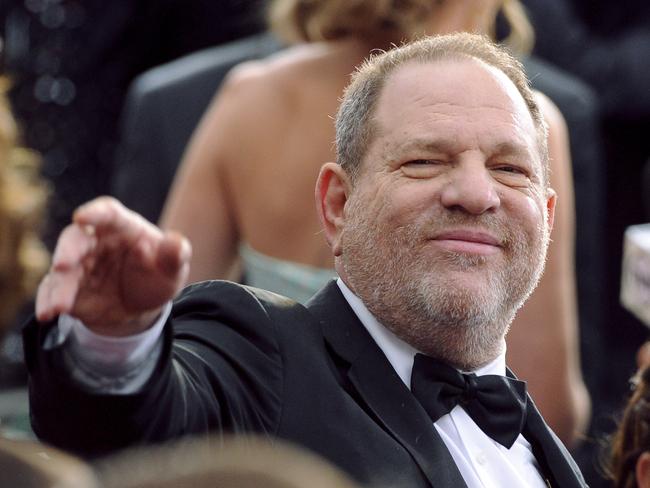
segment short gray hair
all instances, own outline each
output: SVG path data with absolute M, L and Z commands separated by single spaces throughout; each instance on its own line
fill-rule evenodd
M 350 175 L 354 181 L 359 172 L 361 163 L 375 132 L 374 116 L 376 105 L 384 85 L 389 76 L 401 66 L 409 62 L 429 63 L 443 60 L 464 59 L 476 59 L 500 70 L 512 81 L 525 101 L 536 128 L 545 185 L 549 184 L 547 133 L 546 125 L 521 63 L 504 49 L 498 46 L 484 36 L 465 33 L 427 37 L 370 57 L 355 72 L 349 85 L 346 89 L 336 117 L 336 139 L 337 161 Z

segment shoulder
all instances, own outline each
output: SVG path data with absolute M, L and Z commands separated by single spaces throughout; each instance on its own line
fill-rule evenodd
M 219 307 L 234 302 L 236 306 L 242 303 L 255 304 L 263 309 L 268 307 L 300 305 L 291 299 L 269 291 L 225 280 L 206 280 L 193 283 L 185 287 L 174 302 L 174 308 L 181 309 L 188 307 L 194 307 L 202 305 Z
M 531 80 L 532 87 L 542 92 L 556 104 L 568 120 L 598 117 L 599 104 L 597 95 L 593 88 L 579 78 L 546 62 L 535 57 L 525 59 L 526 70 Z
M 566 130 L 566 124 L 564 116 L 556 104 L 546 95 L 540 91 L 534 90 L 535 99 L 539 107 L 550 130 L 554 131 L 559 130 Z
M 259 146 L 264 147 L 278 137 L 277 133 L 282 130 L 290 120 L 300 96 L 299 85 L 292 74 L 293 64 L 284 51 L 263 59 L 244 62 L 236 66 L 228 73 L 215 96 L 204 119 L 208 131 L 211 135 L 220 134 L 224 136 L 221 140 L 236 146 L 233 150 L 236 155 L 242 148 L 242 137 L 248 139 L 254 135 L 260 142 Z
M 290 47 L 264 58 L 245 62 L 238 65 L 230 71 L 221 90 L 222 94 L 234 94 L 257 97 L 256 96 L 272 94 L 271 101 L 281 101 L 285 102 L 298 99 L 305 93 L 314 88 L 327 74 L 324 69 L 331 60 L 331 52 L 317 43 L 309 44 Z
M 195 323 L 220 324 L 241 328 L 261 330 L 263 334 L 276 334 L 286 327 L 293 328 L 298 324 L 304 324 L 306 328 L 316 323 L 307 308 L 291 299 L 269 291 L 222 280 L 212 280 L 195 283 L 186 287 L 175 301 L 172 311 L 172 319 L 189 319 Z
M 175 302 L 170 320 L 175 351 L 189 350 L 198 351 L 201 357 L 224 356 L 237 363 L 248 362 L 252 357 L 260 364 L 265 364 L 272 369 L 279 367 L 284 370 L 290 357 L 292 366 L 300 369 L 313 362 L 316 357 L 323 358 L 323 332 L 319 320 L 304 306 L 288 298 L 263 290 L 224 281 L 205 281 L 188 286 Z

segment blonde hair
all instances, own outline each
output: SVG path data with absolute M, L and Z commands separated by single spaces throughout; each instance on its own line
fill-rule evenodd
M 501 7 L 504 16 L 509 26 L 510 31 L 508 36 L 501 42 L 517 55 L 531 54 L 533 48 L 535 39 L 534 29 L 528 18 L 527 14 L 524 7 L 519 0 L 503 0 Z
M 351 478 L 329 462 L 302 448 L 279 439 L 272 440 L 263 437 L 247 435 L 235 437 L 231 436 L 198 438 L 186 438 L 165 444 L 128 449 L 97 463 L 97 472 L 104 488 L 178 488 L 190 486 L 194 488 L 255 488 L 259 487 L 274 488 L 360 488 Z
M 17 486 L 23 488 L 92 488 L 100 486 L 90 466 L 83 461 L 69 454 L 36 441 L 17 439 L 10 439 L 2 437 L 0 441 L 0 471 L 3 486 Z
M 46 186 L 39 178 L 38 159 L 33 152 L 17 146 L 17 129 L 15 121 L 12 116 L 6 94 L 9 84 L 6 78 L 0 77 L 0 318 L 0 337 L 15 316 L 20 306 L 33 295 L 38 282 L 48 266 L 48 255 L 38 236 L 38 230 L 43 214 L 47 192 Z
M 289 43 L 325 41 L 352 37 L 373 43 L 384 44 L 388 42 L 398 43 L 426 35 L 426 23 L 439 7 L 440 1 L 432 0 L 273 0 L 269 10 L 269 23 L 274 33 Z M 533 29 L 519 0 L 502 0 L 502 11 L 509 25 L 509 36 L 502 42 L 515 53 L 521 55 L 531 51 L 534 40 Z

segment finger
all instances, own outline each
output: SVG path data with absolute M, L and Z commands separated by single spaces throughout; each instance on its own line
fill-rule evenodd
M 161 234 L 160 230 L 141 216 L 125 207 L 115 198 L 104 196 L 95 199 L 79 207 L 75 212 L 73 218 L 75 223 L 84 226 L 91 226 L 98 235 L 110 233 L 117 233 L 122 235 L 122 237 L 129 241 L 134 241 L 144 237 L 160 238 Z
M 55 270 L 64 270 L 79 265 L 82 261 L 96 246 L 96 238 L 92 232 L 76 224 L 72 224 L 65 228 L 58 240 L 52 261 L 52 268 Z
M 73 269 L 65 272 L 52 272 L 48 273 L 39 286 L 37 294 L 36 305 L 36 318 L 40 321 L 48 321 L 63 313 L 72 313 L 83 272 L 83 267 L 77 267 Z
M 167 232 L 157 249 L 156 262 L 157 266 L 162 273 L 170 278 L 179 277 L 184 268 L 188 268 L 191 255 L 191 246 L 188 240 L 181 235 L 175 232 Z M 183 276 L 180 280 L 184 280 Z
M 41 281 L 38 288 L 36 298 L 36 318 L 40 321 L 47 321 L 53 318 L 49 297 L 51 290 L 51 275 L 48 273 Z

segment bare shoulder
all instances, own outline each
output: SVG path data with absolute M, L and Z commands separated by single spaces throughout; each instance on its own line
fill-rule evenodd
M 288 48 L 264 59 L 245 62 L 231 70 L 201 123 L 200 137 L 196 137 L 195 153 L 203 156 L 210 154 L 208 159 L 221 165 L 242 167 L 241 161 L 254 161 L 261 157 L 260 151 L 270 152 L 270 148 L 276 148 L 288 135 L 304 130 L 305 125 L 317 120 L 321 125 L 316 130 L 327 130 L 332 125 L 328 115 L 335 113 L 343 86 L 347 81 L 347 75 L 355 68 L 349 51 L 333 43 L 313 43 Z M 316 120 L 313 114 L 326 114 Z M 254 139 L 257 144 L 249 144 Z
M 284 51 L 263 59 L 244 62 L 236 66 L 229 72 L 212 102 L 204 120 L 207 133 L 224 135 L 220 138 L 211 138 L 216 143 L 228 145 L 237 141 L 244 135 L 259 131 L 261 136 L 268 135 L 281 129 L 295 108 L 298 97 L 295 88 L 296 84 L 292 76 L 293 63 L 291 54 Z
M 536 102 L 539 106 L 542 113 L 550 130 L 565 130 L 566 124 L 564 117 L 557 105 L 546 95 L 536 90 L 533 90 Z
M 226 79 L 222 92 L 257 97 L 273 94 L 271 102 L 275 103 L 296 101 L 310 93 L 316 90 L 322 90 L 324 86 L 331 85 L 332 79 L 339 80 L 351 71 L 354 65 L 352 61 L 346 62 L 346 55 L 356 61 L 356 57 L 351 56 L 343 49 L 338 49 L 330 43 L 311 43 L 290 47 L 263 59 L 241 63 L 232 70 Z

